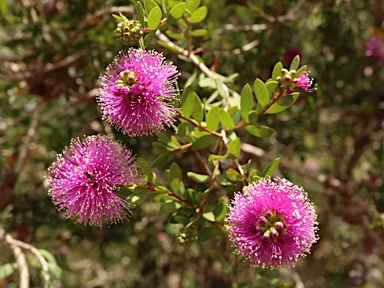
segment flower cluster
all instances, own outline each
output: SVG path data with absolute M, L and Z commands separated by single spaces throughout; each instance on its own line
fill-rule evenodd
M 72 139 L 70 147 L 65 149 L 62 155 L 58 155 L 57 161 L 48 169 L 49 175 L 48 181 L 50 188 L 48 193 L 59 210 L 65 210 L 65 216 L 69 218 L 75 217 L 79 223 L 82 223 L 102 227 L 102 219 L 104 215 L 108 224 L 119 222 L 128 216 L 128 202 L 116 193 L 120 185 L 137 184 L 141 182 L 142 178 L 138 172 L 136 163 L 130 151 L 126 150 L 121 144 L 105 136 L 89 136 L 82 141 L 79 139 Z
M 282 69 L 281 73 L 282 71 L 283 76 L 278 76 L 276 80 L 277 81 L 281 84 L 281 88 L 283 89 L 287 89 L 287 93 L 289 94 L 293 92 L 295 87 L 298 87 L 308 92 L 313 92 L 317 90 L 317 88 L 313 86 L 313 79 L 308 76 L 310 72 L 311 71 L 304 71 L 299 74 L 301 75 L 297 75 L 297 71 L 295 70 L 288 71 L 287 69 Z
M 378 64 L 380 65 L 381 64 L 384 62 L 384 40 L 380 38 L 373 36 L 369 39 L 369 40 L 367 44 L 365 54 L 367 57 L 371 57 L 375 58 L 379 60 Z
M 111 65 L 107 69 L 106 73 L 99 78 L 102 86 L 99 92 L 97 98 L 102 110 L 103 117 L 123 132 L 131 136 L 139 136 L 152 134 L 156 131 L 163 129 L 164 124 L 169 125 L 175 120 L 171 117 L 176 111 L 172 104 L 178 91 L 173 86 L 177 80 L 178 74 L 176 67 L 171 63 L 167 63 L 162 55 L 154 51 L 145 51 L 131 48 L 126 55 L 122 51 Z
M 253 183 L 244 188 L 244 194 L 240 192 L 236 193 L 226 217 L 227 227 L 231 241 L 236 248 L 236 253 L 243 255 L 250 261 L 253 266 L 257 266 L 273 268 L 294 265 L 297 260 L 309 252 L 310 246 L 318 240 L 317 231 L 317 226 L 315 209 L 308 199 L 306 194 L 302 189 L 285 179 L 276 178 L 274 179 L 263 179 Z

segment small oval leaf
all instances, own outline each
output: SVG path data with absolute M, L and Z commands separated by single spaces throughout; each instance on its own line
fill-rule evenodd
M 161 21 L 162 13 L 160 7 L 156 6 L 150 12 L 148 16 L 148 27 L 152 29 L 152 30 L 156 30 L 158 27 Z
M 207 15 L 208 10 L 206 6 L 202 6 L 198 8 L 198 9 L 193 12 L 190 18 L 190 23 L 198 23 L 204 20 Z
M 258 103 L 263 107 L 267 106 L 269 104 L 270 100 L 269 92 L 266 85 L 265 85 L 263 81 L 258 78 L 257 78 L 254 83 L 254 90 Z

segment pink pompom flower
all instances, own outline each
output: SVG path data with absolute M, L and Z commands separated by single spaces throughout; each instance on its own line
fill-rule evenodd
M 177 68 L 171 63 L 165 62 L 165 58 L 156 51 L 146 51 L 131 48 L 126 55 L 122 51 L 108 67 L 105 74 L 100 77 L 100 82 L 102 87 L 98 93 L 97 100 L 102 110 L 103 118 L 125 133 L 131 136 L 139 136 L 152 134 L 156 131 L 163 129 L 164 124 L 168 126 L 175 120 L 171 116 L 177 111 L 173 106 L 173 102 L 176 97 L 178 91 L 174 86 L 177 80 L 178 76 Z
M 72 139 L 70 147 L 65 149 L 63 154 L 58 155 L 57 160 L 48 170 L 49 195 L 59 210 L 65 210 L 65 216 L 69 218 L 77 218 L 77 222 L 95 226 L 102 227 L 103 216 L 108 224 L 120 222 L 129 215 L 128 202 L 116 193 L 121 185 L 134 184 L 138 184 L 143 180 L 137 169 L 137 165 L 130 151 L 125 149 L 123 145 L 114 141 L 106 136 L 89 136 L 82 141 L 78 138 Z
M 276 178 L 274 179 L 262 179 L 250 184 L 244 188 L 244 193 L 238 192 L 228 207 L 229 209 L 226 216 L 226 225 L 230 239 L 235 248 L 235 253 L 244 256 L 250 262 L 252 266 L 259 266 L 265 268 L 277 268 L 283 266 L 293 266 L 298 259 L 303 257 L 309 252 L 311 245 L 318 241 L 317 230 L 316 213 L 314 207 L 309 201 L 306 193 L 302 189 L 285 179 Z

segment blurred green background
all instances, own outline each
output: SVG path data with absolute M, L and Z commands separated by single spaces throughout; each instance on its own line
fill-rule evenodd
M 229 86 L 239 92 L 245 83 L 253 83 L 255 78 L 268 79 L 275 63 L 281 60 L 286 67 L 298 53 L 319 86 L 315 93 L 303 93 L 298 102 L 286 112 L 259 119 L 264 124 L 272 127 L 278 132 L 268 139 L 258 139 L 246 134 L 241 135 L 243 141 L 263 149 L 265 157 L 259 158 L 246 149 L 241 153 L 240 164 L 255 157 L 261 168 L 267 157 L 283 157 L 278 174 L 305 188 L 316 206 L 320 224 L 320 241 L 312 247 L 312 253 L 294 267 L 271 271 L 250 267 L 240 259 L 235 276 L 231 271 L 223 237 L 195 243 L 189 250 L 177 244 L 175 235 L 178 228 L 167 223 L 167 215 L 159 215 L 159 203 L 148 200 L 134 210 L 130 221 L 102 229 L 80 225 L 63 218 L 47 195 L 46 170 L 73 137 L 100 133 L 112 135 L 125 143 L 134 153 L 150 162 L 159 154 L 150 147 L 155 137 L 131 138 L 120 133 L 103 121 L 95 99 L 98 87 L 98 78 L 119 51 L 128 48 L 115 41 L 113 33 L 116 23 L 111 14 L 121 12 L 129 18 L 136 18 L 133 5 L 126 1 L 32 0 L 4 1 L 0 3 L 0 131 L 0 226 L 15 238 L 52 253 L 59 266 L 52 268 L 53 287 L 229 287 L 236 282 L 239 287 L 384 287 L 384 207 L 383 162 L 384 134 L 384 70 L 379 58 L 366 56 L 367 41 L 374 36 L 383 40 L 381 48 L 384 52 L 384 5 L 381 0 L 353 1 L 291 1 L 203 0 L 202 5 L 208 6 L 208 16 L 197 28 L 207 28 L 208 35 L 194 39 L 191 46 L 207 65 L 222 75 L 240 74 Z M 182 88 L 196 68 L 181 57 L 157 45 L 155 39 L 148 48 L 160 51 L 177 66 L 181 73 L 179 86 Z M 28 252 L 32 287 L 41 287 L 40 263 Z M 10 247 L 0 242 L 0 265 L 15 262 Z M 174 160 L 187 170 L 194 162 L 194 153 L 175 154 Z M 18 287 L 18 269 L 0 281 L 0 287 Z M 211 95 L 211 90 L 197 83 L 198 94 L 203 100 Z M 162 175 L 162 166 L 155 171 Z

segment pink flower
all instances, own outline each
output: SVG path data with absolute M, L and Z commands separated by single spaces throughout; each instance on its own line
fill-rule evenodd
M 121 185 L 132 184 L 141 182 L 141 177 L 137 170 L 137 164 L 135 163 L 130 151 L 126 150 L 121 144 L 105 136 L 88 136 L 81 142 L 79 138 L 72 139 L 70 147 L 65 149 L 62 155 L 58 155 L 57 160 L 48 170 L 49 174 L 48 181 L 50 188 L 48 193 L 59 210 L 65 210 L 65 216 L 69 218 L 73 217 L 77 218 L 77 222 L 102 227 L 102 218 L 105 217 L 107 224 L 120 222 L 129 215 L 128 202 L 116 193 Z
M 270 179 L 263 179 L 248 185 L 244 189 L 244 194 L 240 192 L 236 193 L 231 205 L 228 206 L 229 210 L 226 217 L 227 227 L 230 239 L 236 248 L 235 253 L 245 256 L 252 266 L 257 266 L 275 268 L 294 265 L 297 260 L 309 252 L 310 246 L 318 240 L 317 231 L 316 213 L 313 206 L 309 201 L 306 194 L 302 189 L 285 179 L 274 178 L 274 180 Z
M 367 45 L 366 49 L 365 54 L 367 57 L 373 57 L 378 59 L 379 61 L 378 63 L 379 65 L 383 63 L 384 59 L 384 40 L 380 38 L 373 36 L 372 36 L 368 42 Z
M 103 117 L 123 132 L 131 136 L 139 136 L 152 134 L 156 131 L 163 129 L 164 123 L 168 126 L 175 120 L 171 117 L 176 111 L 172 104 L 178 91 L 174 88 L 178 75 L 176 67 L 170 63 L 164 62 L 165 58 L 160 54 L 155 51 L 145 51 L 131 48 L 126 55 L 122 51 L 107 69 L 106 73 L 99 78 L 102 86 L 97 97 L 98 102 L 101 106 Z
M 310 72 L 309 71 L 305 71 L 301 73 L 299 78 L 296 78 L 293 80 L 297 87 L 298 87 L 308 92 L 312 92 L 316 91 L 316 87 L 312 88 L 311 89 L 313 82 L 313 78 L 309 78 L 309 76 L 308 76 Z

